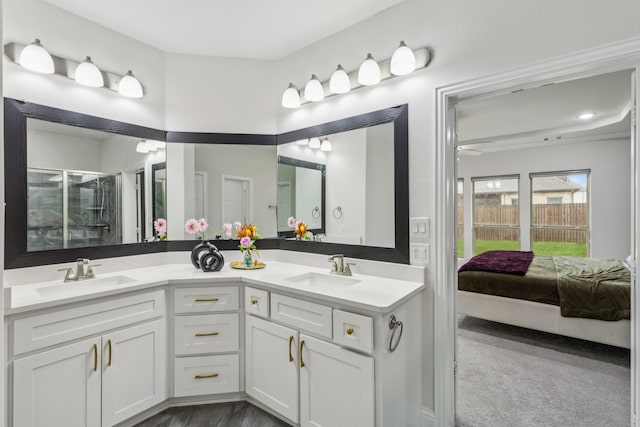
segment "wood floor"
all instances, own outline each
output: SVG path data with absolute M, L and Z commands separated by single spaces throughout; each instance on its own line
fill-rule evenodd
M 223 403 L 170 408 L 136 425 L 135 427 L 288 427 L 288 424 L 258 408 L 246 402 Z

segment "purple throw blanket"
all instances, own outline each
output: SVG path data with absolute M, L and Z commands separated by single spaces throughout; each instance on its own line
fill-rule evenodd
M 458 272 L 469 271 L 479 271 L 499 273 L 510 274 L 522 276 L 526 274 L 534 256 L 533 252 L 529 251 L 508 251 L 497 250 L 493 251 L 488 251 L 473 257 L 466 263 L 459 268 Z

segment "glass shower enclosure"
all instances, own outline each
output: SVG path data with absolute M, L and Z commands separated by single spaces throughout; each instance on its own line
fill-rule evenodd
M 108 175 L 103 173 L 67 170 L 29 168 L 27 174 L 28 197 L 27 240 L 27 251 L 36 251 L 81 247 L 110 245 L 122 243 L 121 217 L 121 174 Z

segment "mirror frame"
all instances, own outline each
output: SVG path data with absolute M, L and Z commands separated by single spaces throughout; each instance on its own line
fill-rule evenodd
M 305 161 L 284 156 L 277 155 L 277 165 L 285 165 L 310 169 L 315 170 L 319 170 L 321 173 L 321 200 L 320 202 L 322 207 L 320 211 L 321 227 L 307 230 L 315 234 L 325 233 L 326 223 L 326 165 Z M 295 236 L 293 229 L 285 231 L 277 231 L 278 237 L 290 238 Z M 298 215 L 294 215 L 295 218 Z
M 398 263 L 409 264 L 409 226 L 408 119 L 408 105 L 405 104 L 277 135 L 174 132 L 145 127 L 4 97 L 4 121 L 5 213 L 5 269 L 10 269 L 68 262 L 82 257 L 95 259 L 163 252 L 192 250 L 194 240 L 174 240 L 28 252 L 26 239 L 27 217 L 27 119 L 31 118 L 141 138 L 171 142 L 225 144 L 278 145 L 314 136 L 321 136 L 390 122 L 394 124 L 395 247 L 391 248 L 265 238 L 260 240 L 260 249 L 277 249 L 324 254 L 342 253 L 348 257 Z M 237 240 L 220 240 L 215 243 L 222 250 L 237 250 Z

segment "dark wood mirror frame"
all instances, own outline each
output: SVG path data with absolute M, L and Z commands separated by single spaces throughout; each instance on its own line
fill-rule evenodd
M 277 135 L 168 132 L 17 100 L 4 98 L 5 199 L 6 203 L 5 228 L 5 268 L 10 269 L 74 261 L 80 257 L 96 259 L 171 251 L 183 251 L 193 249 L 193 240 L 166 241 L 27 252 L 26 232 L 27 226 L 27 119 L 31 118 L 147 139 L 176 142 L 222 144 L 278 145 L 314 136 L 321 136 L 390 122 L 394 122 L 395 243 L 395 248 L 390 248 L 276 239 L 261 239 L 258 245 L 260 249 L 278 249 L 325 254 L 342 253 L 348 257 L 409 264 L 409 250 L 408 221 L 409 216 L 408 173 L 408 108 L 406 104 Z M 237 250 L 237 240 L 220 240 L 215 243 L 222 250 Z

